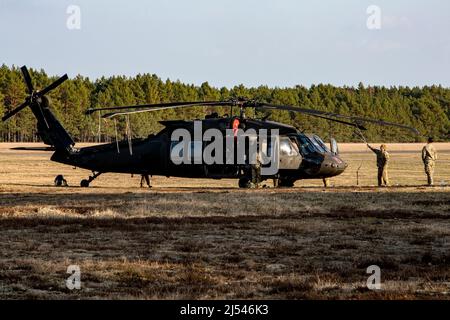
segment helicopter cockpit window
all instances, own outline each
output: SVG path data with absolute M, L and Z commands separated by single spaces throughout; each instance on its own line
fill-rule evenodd
M 317 150 L 322 153 L 329 152 L 330 152 L 328 148 L 322 140 L 318 136 L 314 135 L 311 138 L 311 140 L 316 150 Z
M 299 135 L 298 137 L 298 141 L 300 146 L 300 153 L 304 156 L 308 155 L 308 154 L 316 152 L 316 150 L 311 142 L 307 137 L 303 135 Z
M 331 152 L 329 148 L 319 136 L 315 135 L 314 134 L 313 138 L 322 148 L 326 152 Z

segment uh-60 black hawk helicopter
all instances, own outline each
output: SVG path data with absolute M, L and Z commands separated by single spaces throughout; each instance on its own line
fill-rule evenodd
M 88 187 L 90 183 L 100 175 L 106 173 L 119 173 L 175 177 L 220 179 L 221 178 L 238 178 L 240 187 L 246 187 L 251 177 L 248 161 L 242 164 L 221 164 L 189 163 L 175 164 L 171 157 L 171 150 L 179 141 L 171 141 L 172 133 L 177 129 L 182 128 L 193 134 L 195 121 L 178 120 L 160 121 L 164 128 L 155 135 L 151 135 L 146 138 L 118 141 L 111 143 L 80 148 L 75 148 L 75 142 L 50 110 L 49 101 L 45 95 L 68 79 L 66 74 L 47 87 L 39 91 L 34 89 L 30 75 L 25 65 L 21 70 L 27 87 L 28 95 L 24 103 L 4 115 L 1 120 L 5 121 L 23 109 L 29 106 L 37 121 L 37 131 L 44 143 L 50 147 L 40 149 L 54 152 L 50 160 L 92 171 L 93 175 L 81 182 L 81 187 Z M 292 187 L 295 181 L 302 179 L 322 179 L 340 175 L 348 165 L 340 158 L 336 141 L 332 138 L 331 151 L 318 135 L 308 135 L 291 126 L 263 119 L 253 119 L 245 117 L 245 110 L 251 108 L 262 111 L 281 110 L 300 113 L 354 127 L 358 130 L 365 130 L 364 123 L 370 123 L 385 126 L 396 126 L 418 133 L 416 129 L 403 125 L 384 121 L 345 115 L 285 105 L 277 105 L 245 99 L 234 99 L 227 101 L 173 102 L 156 104 L 88 109 L 87 114 L 103 111 L 110 111 L 102 118 L 112 118 L 118 116 L 152 111 L 196 106 L 213 107 L 237 107 L 241 113 L 237 116 L 227 115 L 220 117 L 215 113 L 200 120 L 203 132 L 212 128 L 218 129 L 226 135 L 227 129 L 278 129 L 279 139 L 278 171 L 271 175 L 262 177 L 262 179 L 278 179 L 279 186 Z M 209 142 L 202 142 L 199 147 L 204 148 Z

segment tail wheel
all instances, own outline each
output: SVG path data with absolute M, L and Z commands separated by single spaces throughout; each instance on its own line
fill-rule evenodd
M 85 188 L 89 187 L 90 182 L 88 180 L 84 179 L 83 179 L 80 184 L 81 187 Z

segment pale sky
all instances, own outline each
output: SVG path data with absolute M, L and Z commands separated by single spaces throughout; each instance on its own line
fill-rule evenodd
M 42 68 L 52 75 L 67 73 L 71 77 L 80 74 L 94 78 L 113 75 L 133 76 L 139 73 L 154 73 L 162 78 L 197 84 L 207 81 L 217 87 L 243 84 L 247 86 L 267 85 L 280 87 L 323 83 L 354 86 L 361 82 L 370 85 L 425 85 L 440 84 L 450 88 L 450 0 L 319 0 L 137 0 L 133 1 L 101 0 L 0 0 L 0 64 Z M 81 11 L 81 30 L 70 30 L 65 26 L 69 16 L 66 12 L 69 5 L 78 5 Z M 370 5 L 377 5 L 381 10 L 381 30 L 368 30 L 366 23 L 369 16 L 366 11 Z

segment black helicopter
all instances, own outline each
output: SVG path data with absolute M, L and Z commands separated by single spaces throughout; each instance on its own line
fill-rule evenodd
M 196 121 L 177 120 L 159 121 L 165 128 L 155 135 L 150 135 L 146 138 L 124 140 L 111 143 L 80 148 L 75 148 L 75 142 L 50 110 L 49 100 L 44 96 L 68 79 L 66 74 L 42 90 L 38 91 L 34 89 L 30 75 L 27 69 L 24 65 L 21 69 L 27 87 L 28 95 L 24 103 L 4 115 L 1 120 L 5 121 L 29 105 L 37 121 L 37 131 L 44 143 L 50 147 L 40 149 L 54 152 L 50 160 L 57 162 L 89 170 L 93 173 L 89 178 L 81 181 L 81 187 L 88 187 L 91 182 L 103 173 L 119 173 L 175 177 L 220 179 L 225 178 L 238 178 L 240 187 L 246 187 L 251 177 L 248 161 L 241 164 L 209 164 L 193 162 L 195 164 L 175 164 L 171 156 L 172 147 L 181 141 L 171 141 L 172 133 L 177 129 L 182 128 L 193 134 Z M 106 118 L 152 111 L 196 106 L 213 107 L 237 107 L 240 111 L 239 116 L 226 115 L 221 117 L 215 112 L 200 121 L 203 132 L 211 128 L 218 129 L 226 135 L 229 130 L 250 129 L 278 129 L 279 135 L 279 168 L 275 174 L 261 177 L 264 179 L 278 179 L 278 186 L 289 187 L 293 186 L 295 181 L 302 179 L 321 179 L 340 175 L 347 167 L 347 163 L 340 158 L 337 143 L 333 138 L 330 149 L 318 135 L 306 135 L 294 127 L 264 119 L 252 119 L 246 117 L 245 110 L 249 108 L 266 111 L 275 110 L 283 110 L 297 112 L 351 126 L 359 130 L 366 130 L 364 123 L 370 123 L 386 126 L 394 126 L 410 130 L 418 134 L 417 130 L 411 127 L 379 120 L 344 115 L 316 110 L 284 105 L 277 105 L 245 99 L 234 99 L 225 101 L 178 102 L 143 105 L 87 109 L 86 114 L 104 111 L 111 111 L 101 117 Z M 198 147 L 205 148 L 208 143 L 203 141 Z M 195 143 L 191 146 L 195 148 Z

